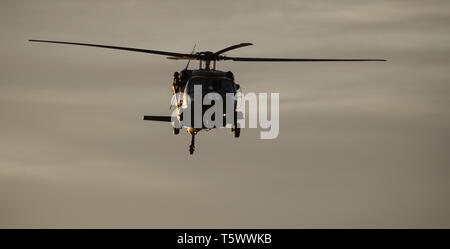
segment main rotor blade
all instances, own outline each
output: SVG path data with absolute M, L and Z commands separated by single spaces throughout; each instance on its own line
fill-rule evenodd
M 114 46 L 95 44 L 82 43 L 70 42 L 57 41 L 43 40 L 28 40 L 31 42 L 37 42 L 52 43 L 63 44 L 76 45 L 85 46 L 96 47 L 113 49 L 130 51 L 146 53 L 164 55 L 168 56 L 185 57 L 193 57 L 190 54 L 178 53 L 163 51 L 152 50 L 135 48 L 125 47 Z
M 322 59 L 300 58 L 261 58 L 239 57 L 228 57 L 224 56 L 220 58 L 223 60 L 242 61 L 264 62 L 342 62 L 361 61 L 387 61 L 384 59 Z
M 182 56 L 178 57 L 174 56 L 176 57 L 166 57 L 167 59 L 176 60 L 196 60 L 199 58 L 195 57 L 190 58 L 192 57 Z
M 218 51 L 213 54 L 217 55 L 222 54 L 228 51 L 239 48 L 247 46 L 254 45 L 251 43 L 241 43 L 236 45 L 230 46 L 228 47 Z

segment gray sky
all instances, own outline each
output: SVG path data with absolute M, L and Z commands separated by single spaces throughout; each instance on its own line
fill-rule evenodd
M 410 227 L 450 227 L 450 157 L 449 153 L 450 123 L 450 1 L 167 1 L 4 1 L 0 2 L 0 28 L 2 33 L 0 52 L 0 227 L 56 227 L 241 228 Z M 274 140 L 259 140 L 259 129 L 244 129 L 239 139 L 234 138 L 229 130 L 216 130 L 198 135 L 196 155 L 188 156 L 189 135 L 184 132 L 174 137 L 169 124 L 143 122 L 140 117 L 145 114 L 168 115 L 171 74 L 185 66 L 184 62 L 167 60 L 162 56 L 110 50 L 51 44 L 31 44 L 26 39 L 47 39 L 97 43 L 181 52 L 189 52 L 196 43 L 198 50 L 217 50 L 239 42 L 253 42 L 254 46 L 228 52 L 229 56 L 344 57 L 376 57 L 389 59 L 387 63 L 267 63 L 221 62 L 218 68 L 233 71 L 244 92 L 280 92 L 280 136 Z

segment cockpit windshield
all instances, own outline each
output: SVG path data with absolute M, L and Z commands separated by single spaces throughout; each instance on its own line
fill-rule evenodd
M 202 87 L 202 91 L 203 95 L 207 93 L 213 92 L 224 93 L 234 93 L 236 92 L 234 84 L 232 80 L 225 78 L 210 78 L 197 77 L 190 79 L 188 84 L 187 91 L 188 95 L 193 95 L 194 91 L 194 86 L 197 85 L 201 85 Z

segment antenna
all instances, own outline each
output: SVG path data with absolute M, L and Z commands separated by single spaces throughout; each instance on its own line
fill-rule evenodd
M 185 70 L 187 70 L 191 60 L 191 59 L 190 57 L 185 68 Z M 196 44 L 194 44 L 194 47 L 190 55 L 193 55 L 194 52 L 196 47 Z

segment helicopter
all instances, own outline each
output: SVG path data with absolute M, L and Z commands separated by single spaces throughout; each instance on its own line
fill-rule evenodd
M 175 100 L 176 116 L 159 116 L 147 115 L 143 116 L 143 120 L 149 121 L 172 122 L 173 134 L 177 135 L 183 127 L 191 136 L 191 142 L 189 146 L 189 152 L 192 156 L 195 150 L 195 137 L 200 131 L 227 126 L 230 119 L 232 127 L 231 130 L 237 139 L 240 135 L 240 128 L 237 121 L 240 117 L 237 107 L 236 98 L 228 100 L 233 107 L 231 111 L 225 108 L 227 99 L 223 104 L 223 116 L 228 117 L 232 116 L 234 118 L 228 119 L 220 125 L 206 126 L 203 122 L 199 125 L 194 125 L 195 103 L 195 99 L 192 101 L 194 90 L 196 86 L 202 89 L 201 97 L 214 93 L 223 97 L 227 94 L 235 95 L 241 86 L 235 82 L 234 74 L 230 71 L 222 71 L 216 69 L 216 62 L 228 60 L 242 62 L 352 62 L 375 61 L 387 61 L 384 59 L 325 59 L 303 58 L 271 58 L 249 57 L 235 57 L 225 56 L 224 53 L 236 49 L 253 45 L 252 43 L 241 43 L 224 48 L 215 52 L 209 51 L 195 52 L 195 46 L 191 53 L 182 53 L 127 47 L 85 43 L 45 40 L 39 40 L 31 39 L 30 42 L 54 43 L 59 44 L 74 45 L 112 49 L 146 53 L 167 56 L 168 59 L 177 60 L 188 60 L 187 65 L 183 70 L 174 72 L 171 87 L 172 94 Z M 195 60 L 199 61 L 199 69 L 188 69 L 191 60 Z M 202 105 L 200 110 L 202 117 L 207 109 L 208 105 Z M 188 122 L 184 122 L 186 118 L 186 112 L 191 115 Z

